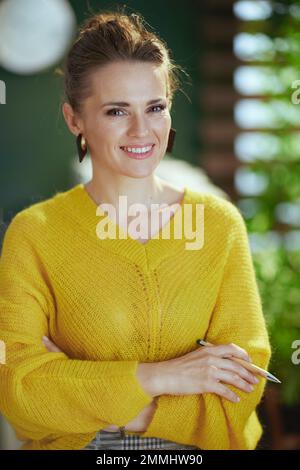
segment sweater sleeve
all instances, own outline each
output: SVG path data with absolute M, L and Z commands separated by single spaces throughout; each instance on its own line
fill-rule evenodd
M 0 411 L 23 437 L 30 439 L 41 439 L 51 433 L 82 433 L 95 432 L 111 423 L 120 426 L 125 425 L 135 417 L 144 407 L 152 402 L 153 398 L 145 392 L 136 376 L 138 361 L 98 361 L 70 359 L 62 352 L 48 352 L 42 343 L 42 335 L 49 335 L 48 327 L 50 312 L 55 308 L 47 271 L 30 236 L 28 220 L 19 213 L 13 218 L 5 233 L 0 261 L 0 340 L 5 342 L 6 356 L 5 364 L 0 364 Z
M 170 395 L 162 395 L 157 398 L 157 407 L 151 422 L 143 436 L 154 436 L 196 446 L 201 449 L 240 450 L 248 450 L 255 449 L 262 434 L 262 428 L 256 413 L 256 407 L 262 398 L 266 380 L 258 376 L 259 382 L 250 393 L 244 392 L 229 384 L 224 384 L 241 397 L 240 403 L 234 403 L 216 394 L 210 393 L 195 395 L 174 396 Z M 246 226 L 238 209 L 233 206 L 233 217 L 231 228 L 230 242 L 225 259 L 222 281 L 205 339 L 214 344 L 225 344 L 234 343 L 245 349 L 249 354 L 253 363 L 267 370 L 271 354 L 271 350 L 253 265 L 248 242 Z

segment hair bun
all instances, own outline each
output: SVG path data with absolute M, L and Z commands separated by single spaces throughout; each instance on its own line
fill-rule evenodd
M 151 31 L 141 14 L 136 12 L 126 15 L 123 11 L 114 11 L 106 10 L 87 18 L 79 30 L 79 34 L 67 56 L 64 69 L 65 73 L 65 93 L 67 99 L 75 111 L 80 111 L 83 102 L 89 94 L 90 80 L 90 74 L 97 68 L 118 60 L 142 61 L 164 66 L 167 71 L 167 96 L 171 103 L 174 92 L 179 88 L 179 80 L 176 73 L 182 69 L 172 61 L 166 44 L 158 35 Z

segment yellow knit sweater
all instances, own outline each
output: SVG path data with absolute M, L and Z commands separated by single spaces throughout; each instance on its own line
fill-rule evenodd
M 186 239 L 152 239 L 144 245 L 133 238 L 101 239 L 96 232 L 96 227 L 104 212 L 96 213 L 97 206 L 81 183 L 68 190 L 56 193 L 52 198 L 31 205 L 14 216 L 5 233 L 0 262 L 0 338 L 6 343 L 6 364 L 0 366 L 0 410 L 16 430 L 17 437 L 25 442 L 21 449 L 82 449 L 94 438 L 97 432 L 111 424 L 123 427 L 153 400 L 145 391 L 136 377 L 137 363 L 163 361 L 184 355 L 197 348 L 196 339 L 201 338 L 216 344 L 236 343 L 247 350 L 254 363 L 264 368 L 268 367 L 271 351 L 255 277 L 244 221 L 238 209 L 230 202 L 214 195 L 196 192 L 186 187 L 181 207 L 184 215 L 186 205 L 192 207 L 192 218 L 195 223 L 196 203 L 204 206 L 204 244 L 200 250 L 186 250 Z M 205 449 L 255 449 L 263 431 L 255 410 L 263 395 L 265 380 L 261 379 L 252 393 L 243 392 L 229 385 L 241 398 L 240 403 L 233 403 L 213 393 L 184 395 L 160 395 L 157 399 L 157 409 L 146 432 L 133 434 L 157 437 Z M 48 352 L 40 340 L 47 334 L 64 352 Z M 172 232 L 177 220 L 174 215 L 166 225 Z M 110 218 L 107 226 L 118 227 Z

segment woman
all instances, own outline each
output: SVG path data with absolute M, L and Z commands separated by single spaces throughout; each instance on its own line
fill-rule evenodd
M 18 438 L 26 440 L 21 449 L 160 449 L 254 449 L 263 433 L 255 410 L 263 395 L 265 378 L 256 377 L 235 361 L 235 357 L 251 360 L 262 368 L 267 368 L 271 352 L 248 244 L 245 224 L 237 208 L 231 203 L 213 195 L 177 188 L 155 176 L 154 172 L 173 139 L 170 113 L 173 96 L 179 84 L 166 45 L 155 35 L 146 29 L 140 16 L 113 12 L 105 12 L 87 20 L 67 57 L 65 73 L 66 99 L 62 111 L 69 130 L 76 136 L 80 161 L 89 150 L 94 175 L 88 184 L 81 184 L 22 210 L 12 220 L 5 235 L 0 266 L 0 337 L 6 343 L 7 361 L 0 369 L 0 409 L 15 428 Z M 207 338 L 214 346 L 199 348 L 195 343 L 198 338 Z M 130 210 L 136 203 L 140 212 L 139 225 Z M 123 208 L 119 196 L 125 197 L 129 210 Z M 189 242 L 193 235 L 198 243 Z M 49 343 L 40 341 L 45 335 Z

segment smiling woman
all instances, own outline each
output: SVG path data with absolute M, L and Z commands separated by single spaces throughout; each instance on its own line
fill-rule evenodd
M 81 29 L 79 37 L 70 50 L 65 65 L 65 88 L 67 100 L 61 108 L 70 131 L 78 138 L 80 161 L 89 150 L 93 169 L 93 178 L 84 186 L 91 198 L 98 204 L 105 202 L 119 209 L 118 197 L 120 193 L 126 195 L 129 206 L 137 202 L 144 205 L 147 209 L 163 202 L 170 204 L 182 198 L 183 192 L 154 175 L 155 170 L 167 151 L 171 150 L 174 131 L 171 127 L 170 111 L 174 94 L 180 83 L 176 73 L 182 69 L 171 60 L 169 51 L 161 39 L 146 29 L 140 16 L 136 14 L 128 15 L 106 12 L 89 19 Z M 150 228 L 149 234 L 158 231 Z M 79 149 L 84 141 L 83 152 Z M 121 215 L 126 218 L 128 214 Z
M 126 60 L 124 51 L 120 50 L 120 56 L 111 61 L 103 60 L 104 53 L 99 50 L 99 57 L 95 58 L 98 62 L 98 66 L 91 64 L 88 86 L 85 81 L 86 74 L 78 78 L 75 89 L 71 88 L 72 79 L 66 77 L 66 90 L 70 103 L 64 103 L 63 112 L 70 131 L 83 137 L 92 158 L 93 178 L 89 185 L 90 193 L 96 199 L 109 199 L 114 203 L 113 197 L 117 190 L 127 193 L 133 203 L 137 190 L 147 205 L 150 201 L 146 194 L 158 192 L 153 177 L 149 178 L 165 154 L 171 129 L 171 120 L 170 113 L 173 89 L 168 78 L 168 62 L 161 56 L 162 63 L 153 62 L 150 58 L 151 51 L 149 44 L 149 38 L 144 51 L 135 56 L 127 51 Z M 94 33 L 100 42 L 101 28 L 99 19 L 99 29 L 95 29 Z M 153 43 L 153 54 L 158 55 L 159 47 Z M 134 187 L 129 184 L 128 177 L 135 178 Z M 139 55 L 149 56 L 148 61 L 140 59 Z M 154 194 L 158 203 L 162 195 Z M 121 101 L 123 96 L 129 97 L 127 102 Z M 76 90 L 82 80 L 80 93 Z M 70 65 L 68 74 L 72 74 L 72 66 Z M 89 46 L 87 37 L 86 50 Z M 106 182 L 106 190 L 102 185 Z M 86 90 L 85 96 L 81 91 Z M 114 97 L 121 98 L 116 101 Z
M 0 265 L 0 338 L 6 345 L 7 362 L 0 367 L 0 410 L 14 427 L 26 449 L 255 449 L 262 432 L 255 410 L 263 394 L 265 378 L 258 379 L 231 358 L 251 359 L 265 370 L 270 358 L 270 347 L 249 250 L 245 224 L 238 210 L 232 203 L 214 195 L 175 187 L 153 174 L 172 141 L 170 112 L 173 96 L 179 85 L 168 49 L 161 39 L 147 29 L 139 15 L 119 12 L 103 12 L 86 21 L 67 56 L 65 71 L 66 100 L 61 108 L 69 129 L 77 138 L 80 160 L 89 150 L 93 169 L 92 180 L 85 185 L 81 184 L 22 210 L 14 217 L 5 233 Z M 105 202 L 118 210 L 119 195 L 126 197 L 126 209 L 137 203 L 144 208 L 143 217 L 151 220 L 147 243 L 131 236 L 118 238 L 100 237 L 98 231 L 98 204 Z M 185 246 L 189 235 L 158 237 L 164 231 L 152 226 L 152 205 L 172 206 L 175 202 L 196 232 L 196 239 L 202 239 L 203 226 L 198 209 L 205 206 L 205 243 L 195 250 Z M 164 220 L 167 228 L 184 229 L 181 217 Z M 196 339 L 207 337 L 215 346 L 197 348 Z M 126 211 L 120 219 L 134 215 Z M 41 342 L 43 336 L 50 337 L 48 343 Z

